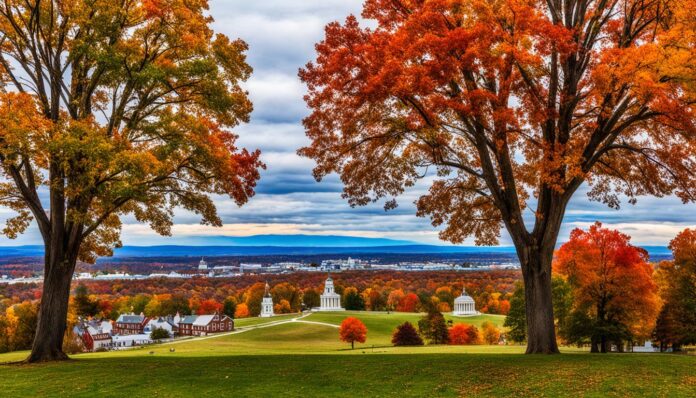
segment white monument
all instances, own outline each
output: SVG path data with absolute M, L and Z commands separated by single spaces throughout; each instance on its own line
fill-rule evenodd
M 198 268 L 199 271 L 203 271 L 208 270 L 208 266 L 206 261 L 202 258 L 199 263 Z
M 270 317 L 274 316 L 273 302 L 272 297 L 270 293 L 270 288 L 268 283 L 266 283 L 265 288 L 265 292 L 264 296 L 262 300 L 261 307 L 260 317 Z
M 467 295 L 463 288 L 461 295 L 454 300 L 454 308 L 453 315 L 457 316 L 461 316 L 474 315 L 478 314 L 475 307 L 475 303 L 472 297 Z
M 333 280 L 329 273 L 327 280 L 326 280 L 323 294 L 320 297 L 320 306 L 316 311 L 344 311 L 344 308 L 341 307 L 341 296 L 335 292 L 333 282 Z

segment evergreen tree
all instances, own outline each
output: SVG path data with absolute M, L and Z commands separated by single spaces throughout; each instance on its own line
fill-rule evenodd
M 81 316 L 90 317 L 94 316 L 98 311 L 98 303 L 95 299 L 94 301 L 89 298 L 89 293 L 88 289 L 84 284 L 80 283 L 75 290 L 74 302 L 76 309 L 76 313 Z
M 363 297 L 359 294 L 355 288 L 348 288 L 344 300 L 345 310 L 356 310 L 361 311 L 365 310 L 365 303 Z
M 520 343 L 524 342 L 526 339 L 526 321 L 525 308 L 524 287 L 521 282 L 517 282 L 516 288 L 510 301 L 510 308 L 507 317 L 505 318 L 504 325 L 507 329 L 507 337 L 512 341 Z
M 236 299 L 233 297 L 229 297 L 223 301 L 223 314 L 229 316 L 230 318 L 234 318 L 235 310 L 236 312 L 237 303 Z
M 420 333 L 428 340 L 429 344 L 447 344 L 449 341 L 449 333 L 444 316 L 440 312 L 434 311 L 424 316 L 418 323 Z
M 313 289 L 306 289 L 303 293 L 302 300 L 305 308 L 309 309 L 320 306 L 320 295 Z

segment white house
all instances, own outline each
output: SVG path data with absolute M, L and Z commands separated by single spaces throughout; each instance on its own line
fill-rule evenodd
M 178 331 L 178 327 L 174 323 L 173 319 L 169 319 L 161 317 L 157 317 L 159 318 L 154 318 L 149 320 L 144 329 L 144 333 L 150 333 L 156 329 L 164 329 L 172 336 Z
M 87 331 L 91 334 L 95 334 L 106 333 L 111 334 L 113 329 L 112 323 L 107 320 L 95 321 L 91 321 L 86 323 L 86 327 Z
M 112 336 L 111 348 L 116 350 L 120 349 L 124 349 L 140 345 L 144 345 L 153 343 L 149 333 L 144 333 L 142 334 L 116 335 Z
M 644 353 L 655 352 L 659 352 L 659 348 L 657 347 L 653 347 L 653 345 L 652 341 L 648 340 L 644 342 L 644 345 L 640 346 L 633 346 L 633 352 L 640 352 Z

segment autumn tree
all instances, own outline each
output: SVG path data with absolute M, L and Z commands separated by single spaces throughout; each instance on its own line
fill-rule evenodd
M 648 337 L 653 329 L 659 306 L 656 286 L 652 278 L 653 270 L 646 251 L 630 244 L 630 237 L 615 230 L 603 228 L 601 223 L 595 223 L 586 231 L 577 228 L 571 232 L 569 241 L 560 247 L 556 254 L 553 265 L 554 271 L 565 277 L 573 290 L 573 306 L 570 323 L 571 328 L 581 327 L 582 333 L 570 331 L 569 335 L 575 335 L 577 339 L 585 337 L 589 338 L 593 352 L 607 352 L 612 341 L 620 348 L 623 341 L 630 341 L 636 337 Z
M 427 314 L 418 321 L 418 327 L 420 334 L 426 338 L 430 344 L 447 344 L 449 340 L 449 335 L 446 321 L 444 317 L 440 312 L 434 311 Z
M 365 325 L 358 319 L 353 317 L 348 317 L 342 321 L 339 328 L 339 337 L 341 341 L 351 343 L 351 349 L 354 349 L 354 343 L 357 342 L 361 343 L 365 343 L 367 335 L 367 329 Z
M 281 283 L 277 284 L 272 288 L 270 292 L 273 298 L 273 302 L 279 303 L 284 300 L 288 302 L 288 309 L 282 311 L 293 312 L 297 312 L 301 310 L 301 293 L 299 289 L 295 286 L 291 284 L 286 282 Z
M 413 293 L 408 293 L 401 299 L 395 309 L 400 312 L 417 312 L 418 305 L 420 301 L 419 297 Z
M 161 297 L 159 301 L 158 315 L 164 316 L 167 315 L 172 315 L 178 313 L 181 315 L 187 315 L 191 313 L 191 310 L 185 297 L 181 294 L 168 294 L 168 295 Z
M 365 303 L 364 298 L 360 295 L 355 287 L 350 287 L 345 289 L 343 297 L 344 305 L 345 310 L 354 310 L 361 311 L 365 310 Z
M 265 292 L 265 288 L 266 284 L 261 282 L 255 283 L 246 290 L 244 294 L 244 301 L 249 311 L 249 316 L 258 316 L 260 313 L 262 300 Z
M 521 263 L 526 295 L 527 353 L 557 353 L 551 293 L 551 263 L 560 228 L 569 201 L 584 183 L 590 198 L 617 209 L 624 194 L 632 204 L 638 196 L 675 194 L 685 202 L 696 200 L 695 111 L 696 23 L 692 17 L 693 4 L 690 0 L 534 1 L 506 0 L 366 0 L 362 14 L 372 27 L 363 27 L 355 16 L 327 25 L 324 40 L 316 45 L 317 58 L 299 72 L 309 91 L 305 99 L 312 112 L 303 122 L 311 144 L 298 152 L 317 161 L 314 176 L 319 179 L 335 171 L 345 185 L 343 195 L 351 205 L 364 205 L 384 199 L 386 210 L 397 206 L 396 198 L 423 177 L 432 182 L 429 191 L 417 201 L 417 215 L 430 217 L 434 226 L 444 226 L 439 237 L 457 244 L 472 236 L 478 245 L 497 244 L 502 226 L 507 230 Z
M 36 303 L 30 302 L 24 302 L 12 306 L 6 309 L 4 320 L 0 320 L 0 334 L 6 335 L 5 347 L 0 347 L 6 351 L 25 350 L 30 348 L 36 332 L 37 316 L 37 307 Z M 0 338 L 2 344 L 4 339 Z
M 320 295 L 314 289 L 308 288 L 303 291 L 302 297 L 302 301 L 304 305 L 307 309 L 315 308 L 320 306 Z
M 89 297 L 89 290 L 85 285 L 81 283 L 75 289 L 73 301 L 76 308 L 77 315 L 88 317 L 95 316 L 98 311 L 98 302 L 94 300 Z
M 682 345 L 696 344 L 696 229 L 685 229 L 670 242 L 670 248 L 673 253 L 673 260 L 661 264 L 657 272 L 664 274 L 664 286 L 660 286 L 660 294 L 664 303 L 658 317 L 653 336 L 660 343 L 661 351 L 670 346 L 677 351 Z
M 404 322 L 403 324 L 399 324 L 392 335 L 392 339 L 391 341 L 394 346 L 418 346 L 424 344 L 423 340 L 419 334 L 414 326 L 409 322 Z
M 401 289 L 396 289 L 391 291 L 388 295 L 387 302 L 387 309 L 390 310 L 396 310 L 398 306 L 399 307 L 402 300 L 404 299 L 405 295 L 404 291 Z
M 196 315 L 207 315 L 221 312 L 223 308 L 223 305 L 213 299 L 202 300 L 196 311 Z
M 278 303 L 274 305 L 274 313 L 277 314 L 285 314 L 293 312 L 289 301 L 285 299 L 281 299 Z
M 485 321 L 481 326 L 481 332 L 483 340 L 486 344 L 493 345 L 498 344 L 501 334 L 500 330 L 490 321 Z
M 246 318 L 250 316 L 249 310 L 246 303 L 241 303 L 236 306 L 234 318 Z
M 28 362 L 63 359 L 67 358 L 61 350 L 71 280 L 77 260 L 92 262 L 98 256 L 110 255 L 120 243 L 121 216 L 128 214 L 163 235 L 170 235 L 175 206 L 201 215 L 203 225 L 222 225 L 210 194 L 226 195 L 241 206 L 250 198 L 259 175 L 259 153 L 237 148 L 230 128 L 248 119 L 252 106 L 240 84 L 252 73 L 245 59 L 246 43 L 212 32 L 207 1 L 162 0 L 123 0 L 23 1 L 9 0 L 0 4 L 0 162 L 4 181 L 0 185 L 0 204 L 17 212 L 3 232 L 11 238 L 24 231 L 33 219 L 43 239 L 45 251 L 44 284 L 36 336 Z
M 458 323 L 449 329 L 449 344 L 454 345 L 471 345 L 480 344 L 481 340 L 480 334 L 478 330 L 475 326 L 462 323 Z

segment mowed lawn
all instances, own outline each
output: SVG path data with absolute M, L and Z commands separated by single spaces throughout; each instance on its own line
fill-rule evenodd
M 74 397 L 191 397 L 249 397 L 264 396 L 305 397 L 325 396 L 338 397 L 387 397 L 580 396 L 693 397 L 696 390 L 696 357 L 665 354 L 620 354 L 594 355 L 576 350 L 565 350 L 562 356 L 525 356 L 521 346 L 433 346 L 398 348 L 387 346 L 393 326 L 406 320 L 417 321 L 418 314 L 318 313 L 292 322 L 290 317 L 248 321 L 243 332 L 208 339 L 192 340 L 125 351 L 76 355 L 69 362 L 35 365 L 0 365 L 0 396 L 15 397 L 57 396 Z M 368 341 L 351 351 L 348 344 L 338 341 L 338 329 L 323 323 L 338 325 L 345 316 L 357 316 L 368 326 Z M 21 359 L 26 353 L 0 354 L 0 362 Z M 484 322 L 488 316 L 461 319 L 468 323 Z

